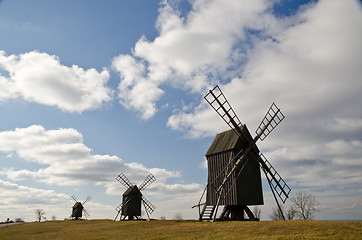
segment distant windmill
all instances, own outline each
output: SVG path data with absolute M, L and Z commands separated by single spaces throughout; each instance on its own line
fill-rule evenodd
M 90 201 L 92 198 L 88 195 L 86 199 L 82 202 L 78 201 L 76 197 L 73 195 L 72 194 L 71 198 L 75 203 L 72 208 L 72 211 L 71 218 L 77 220 L 80 218 L 82 218 L 83 212 L 86 218 L 91 215 L 89 213 L 89 212 L 85 210 L 84 206 L 86 202 Z
M 141 204 L 143 204 L 147 215 L 149 220 L 150 218 L 149 214 L 152 214 L 155 208 L 147 199 L 145 199 L 141 192 L 145 189 L 152 183 L 157 179 L 150 173 L 146 178 L 140 185 L 138 188 L 137 185 L 132 185 L 131 183 L 123 173 L 120 173 L 116 179 L 128 189 L 123 193 L 123 199 L 122 204 L 116 207 L 117 214 L 115 218 L 115 221 L 120 214 L 120 219 L 125 220 L 127 216 L 129 220 L 133 220 L 135 216 L 138 220 L 141 215 Z
M 213 221 L 217 220 L 217 213 L 219 206 L 225 206 L 218 220 L 244 220 L 244 213 L 248 214 L 249 220 L 257 220 L 247 205 L 263 205 L 263 200 L 260 171 L 260 167 L 263 171 L 272 191 L 275 200 L 279 209 L 283 215 L 280 205 L 276 196 L 277 195 L 284 204 L 291 190 L 267 159 L 259 151 L 255 143 L 260 139 L 264 140 L 275 127 L 285 118 L 278 107 L 273 103 L 262 121 L 256 131 L 256 135 L 253 139 L 245 124 L 242 124 L 219 87 L 215 86 L 204 98 L 227 124 L 233 129 L 217 134 L 206 154 L 208 169 L 208 182 L 198 204 L 194 206 L 199 208 L 199 220 Z M 206 203 L 201 203 L 206 190 Z M 203 205 L 202 211 L 200 208 Z

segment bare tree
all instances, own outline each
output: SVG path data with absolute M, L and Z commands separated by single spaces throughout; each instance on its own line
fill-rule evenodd
M 288 216 L 286 216 L 288 220 L 293 220 L 296 214 L 296 211 L 294 207 L 292 206 L 290 206 L 289 209 L 288 208 L 286 215 Z
M 44 219 L 45 211 L 42 209 L 37 209 L 35 210 L 36 218 L 39 222 L 40 222 L 43 217 Z
M 255 218 L 260 219 L 261 215 L 261 210 L 259 206 L 254 206 L 253 209 L 253 213 Z
M 318 211 L 319 211 L 319 204 L 315 196 L 310 193 L 302 192 L 304 191 L 299 191 L 294 195 L 290 198 L 297 215 L 299 219 L 305 219 L 303 220 L 313 219 L 314 217 L 314 213 Z
M 284 205 L 280 205 L 281 210 L 283 211 L 281 212 L 279 208 L 277 207 L 272 208 L 272 213 L 268 216 L 272 219 L 271 220 L 277 221 L 280 220 L 284 220 L 283 215 L 283 213 L 282 212 L 286 211 L 283 209 L 285 208 Z
M 53 221 L 56 220 L 56 216 L 54 214 L 51 218 Z
M 183 220 L 182 214 L 180 213 L 176 213 L 173 217 L 174 219 L 178 221 Z

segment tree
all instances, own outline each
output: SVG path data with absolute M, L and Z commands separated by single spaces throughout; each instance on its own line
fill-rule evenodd
M 283 213 L 282 212 L 286 211 L 283 209 L 285 208 L 284 205 L 280 205 L 281 210 L 283 211 L 281 212 L 279 208 L 277 207 L 272 208 L 272 213 L 268 216 L 272 219 L 271 220 L 277 221 L 280 220 L 284 220 L 283 215 Z
M 319 204 L 315 196 L 310 193 L 302 192 L 304 191 L 300 191 L 293 195 L 290 199 L 291 201 L 295 210 L 295 213 L 298 217 L 300 219 L 306 220 L 315 218 L 314 217 L 314 213 L 318 211 L 319 211 Z
M 44 219 L 45 211 L 42 209 L 37 209 L 35 210 L 36 218 L 39 222 L 40 222 L 43 217 Z
M 292 206 L 291 205 L 286 214 L 286 216 L 288 220 L 293 220 L 296 214 L 296 211 L 294 207 Z
M 179 221 L 183 220 L 182 214 L 181 213 L 177 213 L 172 217 L 176 220 Z
M 253 213 L 255 218 L 260 219 L 261 215 L 261 211 L 260 207 L 256 206 L 254 206 L 253 209 Z
M 56 220 L 56 216 L 54 214 L 51 218 L 53 221 Z

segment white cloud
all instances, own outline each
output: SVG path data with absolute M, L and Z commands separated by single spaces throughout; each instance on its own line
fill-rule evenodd
M 46 190 L 34 188 L 23 186 L 6 181 L 0 179 L 0 196 L 2 200 L 2 204 L 0 204 L 0 214 L 4 221 L 8 218 L 14 220 L 17 218 L 22 218 L 26 221 L 33 221 L 36 219 L 34 213 L 35 209 L 44 209 L 46 213 L 46 217 L 49 219 L 53 215 L 64 218 L 64 217 L 68 217 L 67 213 L 70 213 L 70 206 L 69 196 L 62 194 L 56 193 L 52 190 Z M 63 211 L 66 207 L 69 211 Z
M 109 78 L 109 72 L 104 68 L 101 73 L 92 68 L 85 70 L 75 65 L 68 67 L 61 64 L 58 57 L 35 51 L 30 52 L 23 54 L 6 56 L 4 51 L 0 51 L 0 69 L 7 72 L 10 77 L 0 76 L 0 100 L 21 98 L 27 101 L 34 102 L 50 106 L 55 106 L 65 111 L 78 112 L 99 108 L 106 102 L 110 101 L 112 96 L 112 91 L 106 85 Z
M 141 164 L 133 162 L 127 163 L 117 156 L 102 155 L 94 154 L 92 150 L 83 144 L 83 135 L 74 129 L 67 129 L 47 130 L 43 127 L 38 125 L 34 125 L 27 128 L 18 128 L 13 131 L 6 131 L 0 132 L 0 152 L 13 153 L 25 160 L 39 164 L 38 168 L 34 170 L 24 169 L 3 169 L 0 173 L 13 181 L 33 180 L 55 185 L 68 186 L 84 185 L 91 183 L 104 186 L 107 194 L 121 194 L 124 189 L 122 185 L 115 180 L 116 176 L 121 172 L 125 173 L 134 184 L 140 184 L 150 172 L 156 177 L 157 183 L 151 186 L 149 190 L 158 194 L 164 195 L 171 193 L 175 195 L 187 192 L 194 192 L 200 190 L 200 184 L 170 184 L 165 182 L 171 179 L 176 179 L 181 177 L 180 172 L 157 168 L 152 168 L 148 169 Z
M 156 104 L 163 92 L 160 88 L 165 84 L 196 93 L 204 91 L 228 68 L 235 67 L 234 58 L 240 58 L 235 52 L 243 52 L 245 48 L 233 50 L 235 44 L 243 45 L 239 41 L 247 43 L 244 32 L 246 28 L 264 28 L 260 21 L 261 14 L 269 7 L 268 2 L 263 0 L 251 1 L 200 1 L 192 1 L 192 11 L 184 18 L 165 1 L 159 11 L 160 13 L 156 23 L 160 35 L 150 42 L 144 36 L 136 43 L 133 52 L 133 56 L 126 55 L 120 55 L 113 60 L 113 67 L 121 74 L 121 81 L 119 87 L 121 103 L 128 108 L 140 112 L 143 119 L 150 119 L 156 112 Z

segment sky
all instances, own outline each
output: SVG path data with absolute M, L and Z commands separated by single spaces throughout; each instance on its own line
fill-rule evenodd
M 362 93 L 362 30 L 362 13 L 361 0 L 297 0 L 188 0 L 158 1 L 154 0 L 94 1 L 1 0 L 0 7 L 0 220 L 22 218 L 26 221 L 36 221 L 35 209 L 43 209 L 47 218 L 63 219 L 70 216 L 73 203 L 69 196 L 74 195 L 81 201 L 89 195 L 93 198 L 85 206 L 92 219 L 114 219 L 125 188 L 115 179 L 120 172 L 124 173 L 133 184 L 140 184 L 150 172 L 158 179 L 142 192 L 157 209 L 150 217 L 171 219 L 178 215 L 185 219 L 198 219 L 198 211 L 190 207 L 197 204 L 207 181 L 207 172 L 205 154 L 215 135 L 229 128 L 202 97 L 217 84 L 222 89 L 241 121 L 247 125 L 252 135 L 273 101 L 280 107 L 286 118 L 258 147 L 292 189 L 292 194 L 301 191 L 312 193 L 319 200 L 320 210 L 315 217 L 321 220 L 362 220 Z M 263 176 L 264 204 L 261 208 L 261 220 L 268 220 L 275 202 Z

